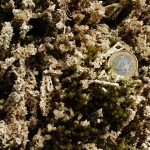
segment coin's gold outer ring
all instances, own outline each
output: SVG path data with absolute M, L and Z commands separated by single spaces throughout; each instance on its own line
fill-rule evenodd
M 132 53 L 128 51 L 124 50 L 125 51 L 121 50 L 123 51 L 116 52 L 112 54 L 112 57 L 111 55 L 108 61 L 108 66 L 111 67 L 113 63 L 112 63 L 115 58 L 121 55 L 125 55 L 130 57 L 133 62 L 133 67 L 132 71 L 128 74 L 123 76 L 125 77 L 123 78 L 127 78 L 126 79 L 131 77 L 135 74 L 138 69 L 138 61 L 135 55 Z M 112 70 L 114 73 L 116 72 L 112 69 Z

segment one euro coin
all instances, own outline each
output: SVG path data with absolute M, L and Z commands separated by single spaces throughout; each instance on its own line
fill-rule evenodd
M 135 55 L 132 53 L 128 51 L 118 51 L 120 52 L 113 53 L 111 57 L 109 58 L 108 65 L 110 67 L 112 67 L 112 71 L 118 75 L 123 76 L 125 78 L 129 78 L 133 76 L 136 72 L 138 69 L 138 61 Z

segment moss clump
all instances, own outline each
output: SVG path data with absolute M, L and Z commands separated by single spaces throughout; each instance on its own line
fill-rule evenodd
M 133 101 L 131 99 L 129 100 L 124 100 L 124 102 L 120 105 L 117 104 L 119 100 L 123 95 L 127 95 L 127 91 L 126 88 L 120 88 L 108 87 L 109 90 L 106 92 L 105 92 L 97 85 L 94 84 L 89 87 L 90 88 L 92 92 L 91 97 L 91 101 L 88 102 L 90 103 L 86 105 L 88 105 L 92 108 L 90 109 L 89 110 L 89 114 L 97 110 L 98 109 L 103 108 L 104 112 L 105 119 L 106 119 L 105 121 L 111 125 L 111 129 L 113 130 L 117 130 L 121 127 L 123 126 L 127 119 L 129 115 L 129 114 L 127 111 L 125 106 L 129 106 L 131 105 Z
M 65 88 L 65 94 L 63 98 L 63 101 L 68 108 L 72 108 L 75 114 L 73 118 L 67 121 L 61 120 L 61 119 L 56 122 L 55 125 L 57 129 L 51 133 L 52 139 L 46 142 L 44 148 L 49 147 L 53 148 L 54 150 L 59 148 L 61 149 L 65 149 L 69 150 L 74 149 L 83 149 L 81 145 L 77 143 L 79 141 L 83 144 L 90 143 L 94 143 L 100 147 L 110 150 L 116 149 L 121 150 L 128 146 L 122 141 L 116 146 L 111 143 L 112 142 L 106 144 L 101 137 L 106 133 L 105 126 L 110 125 L 110 130 L 117 131 L 124 126 L 129 116 L 129 114 L 126 109 L 126 105 L 128 107 L 132 104 L 132 100 L 126 99 L 119 105 L 117 104 L 119 100 L 122 96 L 126 96 L 128 93 L 127 87 L 116 87 L 106 86 L 107 92 L 104 92 L 101 88 L 97 83 L 93 83 L 89 85 L 89 88 L 85 90 L 83 89 L 80 81 L 86 77 L 83 75 L 81 75 L 77 78 L 74 77 L 70 79 L 67 77 L 62 79 L 63 85 L 64 90 Z M 99 124 L 97 124 L 97 120 L 99 117 L 97 113 L 99 109 L 103 109 L 103 121 Z M 86 120 L 90 122 L 90 126 L 83 126 L 79 123 L 76 123 L 77 119 L 82 113 L 82 117 L 77 121 L 80 122 Z M 90 93 L 89 98 L 85 97 L 85 93 Z
M 65 91 L 65 95 L 66 94 L 64 98 L 64 100 L 66 104 L 68 107 L 72 107 L 74 111 L 75 110 L 80 110 L 87 101 L 87 99 L 84 94 L 84 92 L 81 85 L 79 78 L 76 78 L 72 79 L 69 83 L 68 81 L 67 87 Z
M 68 77 L 74 74 L 77 69 L 77 65 L 72 65 L 72 66 L 63 70 L 63 73 L 61 77 L 59 78 L 62 80 L 63 80 Z M 75 81 L 74 82 L 75 84 Z
M 98 47 L 93 45 L 89 45 L 91 46 L 88 46 L 87 50 L 88 48 L 88 52 L 86 60 L 87 62 L 94 61 L 96 59 L 98 50 Z

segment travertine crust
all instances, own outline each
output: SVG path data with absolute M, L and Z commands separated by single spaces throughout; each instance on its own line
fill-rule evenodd
M 0 3 L 0 149 L 37 150 L 62 150 L 124 150 L 128 149 L 133 150 L 150 150 L 150 43 L 150 0 L 42 0 L 1 0 Z M 131 78 L 127 80 L 111 72 L 111 68 L 108 68 L 108 59 L 113 53 L 122 50 L 126 50 L 131 52 L 137 57 L 139 65 L 137 73 Z

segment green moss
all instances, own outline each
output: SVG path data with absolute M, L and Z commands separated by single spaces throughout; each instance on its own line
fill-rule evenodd
M 35 4 L 38 4 L 42 2 L 42 0 L 33 0 Z
M 1 4 L 7 3 L 9 1 L 7 0 L 1 0 L 0 3 Z
M 62 80 L 70 76 L 75 73 L 75 72 L 77 69 L 77 65 L 72 65 L 72 66 L 64 70 L 63 69 L 63 73 L 61 77 L 59 78 Z
M 113 150 L 108 146 L 106 146 L 106 150 Z
M 67 96 L 70 100 L 71 99 L 77 94 L 74 92 L 68 92 Z
M 29 35 L 25 38 L 27 38 L 27 41 L 32 42 L 34 40 L 34 36 L 33 35 Z
M 73 82 L 72 86 L 75 87 L 79 84 L 78 83 L 77 81 L 73 81 Z
M 97 56 L 98 48 L 97 46 L 91 45 L 88 47 L 88 52 L 87 61 L 89 62 L 90 61 L 94 61 Z
M 104 69 L 107 73 L 108 72 L 114 68 L 114 66 L 112 66 L 114 65 L 108 66 L 107 65 L 103 67 L 103 71 Z
M 105 119 L 107 123 L 108 121 L 110 125 L 112 130 L 117 130 L 124 125 L 129 115 L 127 111 L 126 110 L 126 106 L 130 106 L 132 104 L 132 100 L 128 99 L 125 100 L 121 105 L 117 105 L 117 103 L 121 97 L 127 95 L 128 93 L 127 87 L 119 87 L 115 88 L 113 87 L 109 87 L 107 88 L 107 92 L 103 92 L 100 87 L 99 87 L 95 84 L 91 85 L 88 87 L 91 89 L 92 93 L 92 99 L 89 105 L 96 106 L 94 107 L 89 106 L 94 110 L 91 111 L 96 111 L 96 109 L 103 108 L 104 116 L 104 121 Z
M 120 144 L 119 144 L 117 149 L 115 150 L 124 150 L 124 144 L 122 143 Z
M 104 102 L 103 106 L 106 108 L 108 108 L 108 102 Z
M 125 143 L 121 142 L 116 147 L 111 143 L 106 143 L 100 139 L 100 135 L 104 135 L 105 127 L 110 124 L 110 130 L 118 131 L 120 128 L 124 126 L 129 116 L 128 112 L 126 110 L 126 106 L 130 106 L 132 104 L 132 100 L 128 99 L 124 100 L 121 105 L 116 104 L 122 97 L 127 97 L 129 90 L 128 91 L 129 86 L 125 86 L 117 87 L 106 86 L 107 92 L 104 92 L 99 85 L 100 84 L 94 83 L 90 84 L 88 89 L 82 89 L 81 80 L 87 78 L 88 74 L 85 73 L 77 77 L 68 78 L 68 74 L 71 75 L 76 71 L 76 67 L 71 67 L 73 68 L 66 69 L 64 73 L 65 75 L 62 75 L 61 80 L 64 90 L 64 96 L 62 101 L 64 102 L 66 107 L 73 109 L 75 116 L 68 121 L 59 120 L 55 126 L 59 125 L 56 131 L 51 134 L 52 138 L 49 144 L 52 149 L 82 149 L 81 145 L 78 145 L 77 142 L 80 141 L 84 144 L 89 143 L 95 143 L 104 149 L 113 150 L 113 149 L 120 150 L 124 147 Z M 86 127 L 82 127 L 81 125 L 74 122 L 81 113 L 83 117 L 79 120 L 82 121 L 86 120 L 90 121 L 90 125 Z M 98 124 L 96 123 L 98 118 L 97 110 L 103 108 L 103 123 Z M 85 97 L 86 94 L 90 94 L 89 98 Z M 102 142 L 102 144 L 99 143 Z
M 129 106 L 133 103 L 133 100 L 129 99 L 125 99 L 125 101 L 121 103 L 121 107 L 123 108 L 127 108 Z

